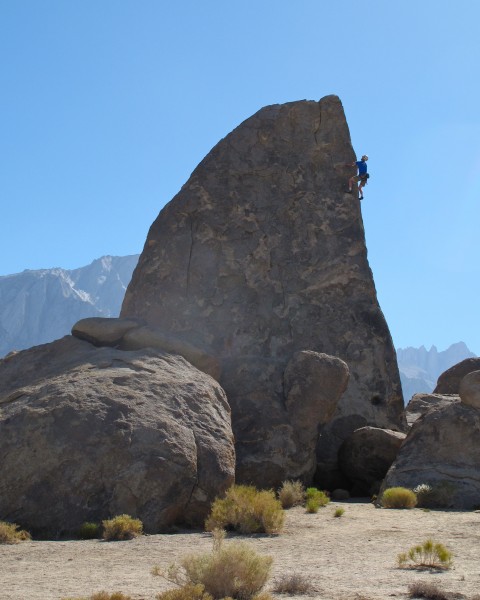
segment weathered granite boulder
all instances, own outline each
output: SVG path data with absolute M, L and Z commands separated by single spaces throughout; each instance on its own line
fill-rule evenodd
M 121 314 L 125 318 L 140 318 L 168 335 L 178 336 L 199 348 L 208 348 L 220 364 L 220 381 L 231 404 L 237 456 L 237 480 L 275 487 L 285 478 L 308 477 L 310 472 L 291 410 L 287 410 L 283 387 L 284 371 L 296 352 L 312 351 L 338 357 L 348 365 L 351 377 L 331 422 L 321 426 L 317 471 L 321 484 L 328 487 L 332 472 L 338 472 L 337 451 L 343 440 L 362 424 L 401 429 L 406 427 L 399 375 L 392 340 L 378 303 L 367 256 L 360 204 L 355 195 L 345 193 L 353 169 L 344 166 L 355 159 L 341 102 L 336 96 L 328 96 L 318 102 L 302 101 L 265 107 L 220 141 L 195 170 L 175 198 L 165 206 L 150 229 L 142 255 L 126 294 Z
M 480 410 L 480 370 L 478 371 L 474 371 L 465 376 L 460 383 L 459 393 L 461 401 L 464 405 L 466 405 Z
M 178 354 L 200 370 L 218 380 L 220 375 L 220 369 L 218 361 L 209 354 L 207 350 L 195 346 L 177 335 L 166 334 L 157 328 L 146 325 L 145 321 L 138 319 L 100 318 L 96 317 L 83 319 L 77 322 L 72 329 L 72 335 L 80 339 L 87 340 L 97 346 L 113 346 L 125 350 L 136 350 L 144 348 L 155 348 L 171 354 Z
M 382 481 L 397 455 L 406 435 L 402 433 L 390 430 L 371 427 L 363 427 L 356 430 L 348 439 L 344 441 L 339 451 L 339 465 L 342 472 L 350 483 L 351 494 L 358 496 L 367 496 L 378 493 Z
M 433 392 L 436 394 L 459 394 L 460 382 L 469 372 L 480 370 L 480 357 L 476 357 L 474 358 L 468 358 L 454 365 L 442 373 L 437 380 L 437 384 Z
M 460 509 L 470 509 L 480 506 L 480 414 L 478 388 L 480 372 L 476 372 L 466 376 L 470 378 L 464 384 L 462 379 L 460 387 L 466 400 L 432 408 L 414 423 L 394 462 L 383 481 L 381 492 L 388 487 L 399 486 L 413 488 L 420 484 L 427 484 L 436 489 L 448 490 L 450 498 L 447 502 L 443 501 L 444 506 Z
M 441 408 L 460 401 L 458 394 L 450 394 L 418 393 L 414 395 L 405 408 L 405 412 L 408 426 L 412 426 L 415 421 L 422 416 L 432 408 Z
M 0 519 L 12 520 L 35 532 L 52 535 L 73 531 L 84 521 L 99 521 L 116 514 L 127 513 L 143 520 L 147 533 L 162 530 L 177 522 L 201 525 L 215 496 L 223 491 L 233 482 L 235 458 L 229 406 L 223 390 L 212 378 L 199 371 L 179 356 L 169 355 L 156 350 L 123 351 L 109 347 L 95 347 L 90 343 L 68 336 L 60 340 L 24 351 L 0 363 Z

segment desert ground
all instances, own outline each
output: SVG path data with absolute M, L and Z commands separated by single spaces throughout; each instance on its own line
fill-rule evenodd
M 267 589 L 273 589 L 276 579 L 286 574 L 300 573 L 308 578 L 317 590 L 309 596 L 323 600 L 364 600 L 408 597 L 408 585 L 415 581 L 426 581 L 437 584 L 447 591 L 463 594 L 467 599 L 480 592 L 480 511 L 469 512 L 377 509 L 370 502 L 331 503 L 316 514 L 308 514 L 300 507 L 288 510 L 284 532 L 276 536 L 257 535 L 247 536 L 229 535 L 225 543 L 233 539 L 247 539 L 257 551 L 274 557 L 272 576 Z M 137 600 L 154 600 L 157 594 L 173 585 L 149 573 L 154 565 L 165 566 L 188 553 L 210 550 L 212 544 L 210 534 L 182 531 L 174 534 L 144 536 L 130 541 L 106 542 L 98 540 L 80 541 L 34 541 L 0 546 L 0 600 L 55 600 L 84 597 L 102 590 L 110 592 L 120 591 Z M 397 568 L 396 556 L 430 537 L 447 546 L 454 554 L 453 567 L 449 570 L 437 572 Z M 338 505 L 346 510 L 340 519 L 332 516 Z M 273 594 L 277 598 L 286 600 L 290 596 Z

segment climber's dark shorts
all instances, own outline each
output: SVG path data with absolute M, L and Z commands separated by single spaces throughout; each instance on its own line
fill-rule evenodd
M 359 182 L 365 184 L 367 183 L 367 179 L 366 175 L 361 175 L 363 176 L 357 175 L 359 176 L 356 176 L 352 179 L 356 182 Z

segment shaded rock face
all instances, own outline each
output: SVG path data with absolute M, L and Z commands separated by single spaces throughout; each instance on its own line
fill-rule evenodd
M 445 487 L 451 491 L 451 497 L 447 506 L 459 509 L 471 509 L 480 505 L 480 437 L 480 409 L 472 405 L 480 405 L 477 373 L 472 373 L 464 385 L 465 399 L 445 405 L 432 408 L 414 423 L 394 462 L 388 472 L 382 486 L 382 491 L 388 487 L 399 486 L 413 488 L 420 484 L 426 483 L 433 487 Z
M 467 374 L 474 371 L 480 370 L 480 357 L 475 357 L 473 358 L 468 358 L 460 362 L 448 369 L 439 376 L 434 392 L 436 394 L 459 394 L 460 383 Z
M 147 323 L 205 349 L 219 361 L 219 379 L 231 404 L 237 456 L 237 480 L 275 486 L 287 477 L 309 477 L 310 466 L 302 466 L 302 442 L 295 430 L 295 418 L 287 408 L 283 385 L 285 369 L 296 352 L 311 351 L 338 357 L 348 365 L 351 377 L 331 423 L 322 426 L 322 437 L 318 450 L 319 472 L 327 485 L 330 473 L 337 469 L 337 450 L 344 438 L 364 424 L 403 429 L 403 402 L 394 348 L 377 297 L 367 258 L 360 204 L 354 195 L 344 193 L 353 169 L 343 166 L 355 159 L 342 106 L 338 98 L 330 95 L 319 102 L 304 101 L 266 107 L 240 125 L 207 155 L 175 198 L 167 204 L 149 230 L 146 244 L 123 303 L 121 317 L 145 318 Z
M 0 518 L 18 522 L 32 531 L 51 535 L 74 531 L 85 521 L 99 521 L 117 514 L 128 513 L 143 520 L 147 532 L 160 531 L 179 521 L 201 526 L 213 499 L 233 482 L 235 459 L 229 407 L 223 390 L 212 378 L 200 372 L 182 358 L 152 350 L 124 351 L 105 347 L 99 348 L 71 336 L 22 352 L 0 362 Z
M 359 496 L 367 496 L 378 493 L 381 484 L 388 470 L 394 461 L 406 436 L 404 433 L 384 429 L 369 427 L 364 427 L 355 431 L 342 445 L 339 452 L 339 464 L 342 472 L 348 480 L 353 494 Z
M 459 395 L 463 404 L 480 410 L 480 370 L 478 371 L 474 371 L 465 376 L 460 383 Z
M 455 402 L 459 402 L 460 400 L 459 396 L 455 394 L 419 394 L 414 395 L 406 407 L 405 412 L 408 426 L 412 426 L 414 422 L 433 408 L 443 408 Z

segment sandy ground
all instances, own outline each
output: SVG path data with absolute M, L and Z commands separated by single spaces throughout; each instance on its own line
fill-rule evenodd
M 274 557 L 273 573 L 269 588 L 273 588 L 274 580 L 284 574 L 300 573 L 308 577 L 317 590 L 311 597 L 324 600 L 385 599 L 390 597 L 407 598 L 408 584 L 414 581 L 426 581 L 440 585 L 444 590 L 463 593 L 467 598 L 480 593 L 480 511 L 470 512 L 377 509 L 369 503 L 348 502 L 330 504 L 315 514 L 307 514 L 301 507 L 288 510 L 285 532 L 277 536 L 231 536 L 227 540 L 247 537 L 256 550 Z M 85 596 L 100 591 L 121 591 L 135 599 L 154 600 L 158 592 L 173 586 L 149 573 L 154 565 L 165 566 L 188 552 L 206 551 L 211 548 L 211 538 L 208 534 L 196 532 L 146 536 L 126 542 L 80 541 L 36 541 L 0 547 L 0 600 L 55 600 Z M 454 554 L 454 567 L 447 571 L 435 572 L 398 569 L 396 562 L 397 554 L 430 537 L 446 545 Z M 338 506 L 345 508 L 345 515 L 335 519 L 332 512 Z M 273 594 L 279 599 L 288 597 Z

